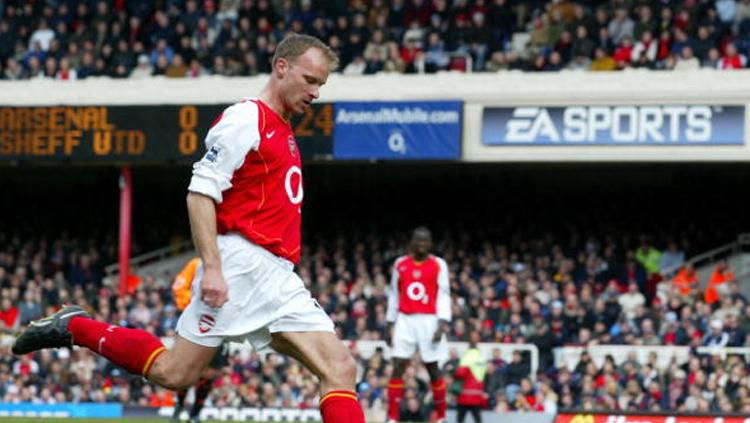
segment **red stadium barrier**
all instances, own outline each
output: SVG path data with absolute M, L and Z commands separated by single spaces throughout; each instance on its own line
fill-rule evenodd
M 560 413 L 556 418 L 555 423 L 750 423 L 750 417 L 730 417 L 715 415 L 692 416 L 660 415 L 639 414 L 629 415 L 603 414 L 584 414 Z

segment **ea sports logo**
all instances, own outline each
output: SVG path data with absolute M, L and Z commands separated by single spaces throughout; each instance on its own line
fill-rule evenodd
M 414 281 L 407 286 L 406 292 L 407 296 L 412 300 L 417 302 L 421 302 L 426 305 L 428 301 L 428 296 L 426 292 L 426 288 L 423 283 L 418 281 Z
M 300 204 L 302 201 L 304 196 L 302 182 L 302 173 L 301 169 L 297 166 L 291 166 L 287 172 L 285 178 L 285 190 L 288 196 L 291 203 L 295 205 Z M 296 179 L 296 194 L 293 188 L 293 179 Z

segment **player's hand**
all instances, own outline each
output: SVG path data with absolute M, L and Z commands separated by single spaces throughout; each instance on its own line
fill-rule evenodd
M 437 343 L 441 341 L 442 337 L 448 330 L 448 324 L 445 320 L 440 320 L 438 324 L 438 326 L 432 337 L 432 341 L 433 343 Z
M 440 342 L 441 339 L 444 332 L 443 332 L 442 328 L 438 328 L 435 332 L 432 337 L 432 341 L 433 343 L 437 343 Z
M 389 322 L 387 325 L 385 338 L 387 346 L 392 349 L 393 347 L 393 323 Z
M 210 307 L 215 308 L 221 308 L 228 300 L 228 286 L 225 281 L 222 274 L 221 269 L 217 267 L 218 268 L 208 268 L 204 270 L 204 274 L 201 283 L 201 300 Z

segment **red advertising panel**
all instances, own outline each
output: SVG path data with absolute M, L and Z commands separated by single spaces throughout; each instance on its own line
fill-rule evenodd
M 750 417 L 733 417 L 711 416 L 678 416 L 662 415 L 658 416 L 654 415 L 618 415 L 614 414 L 610 415 L 604 414 L 558 414 L 555 423 L 750 423 Z

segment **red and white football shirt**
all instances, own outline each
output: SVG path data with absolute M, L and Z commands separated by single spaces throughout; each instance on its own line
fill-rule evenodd
M 405 314 L 429 314 L 436 315 L 438 319 L 451 321 L 450 290 L 447 263 L 441 258 L 430 254 L 423 262 L 416 262 L 411 256 L 401 256 L 395 262 L 392 274 L 390 291 L 386 319 L 390 322 L 395 321 L 399 312 Z
M 297 263 L 300 257 L 301 211 L 303 196 L 303 186 L 300 153 L 290 124 L 259 99 L 247 99 L 226 109 L 208 132 L 205 142 L 208 151 L 202 159 L 194 165 L 189 191 L 208 195 L 216 201 L 217 233 L 237 232 L 276 255 Z

